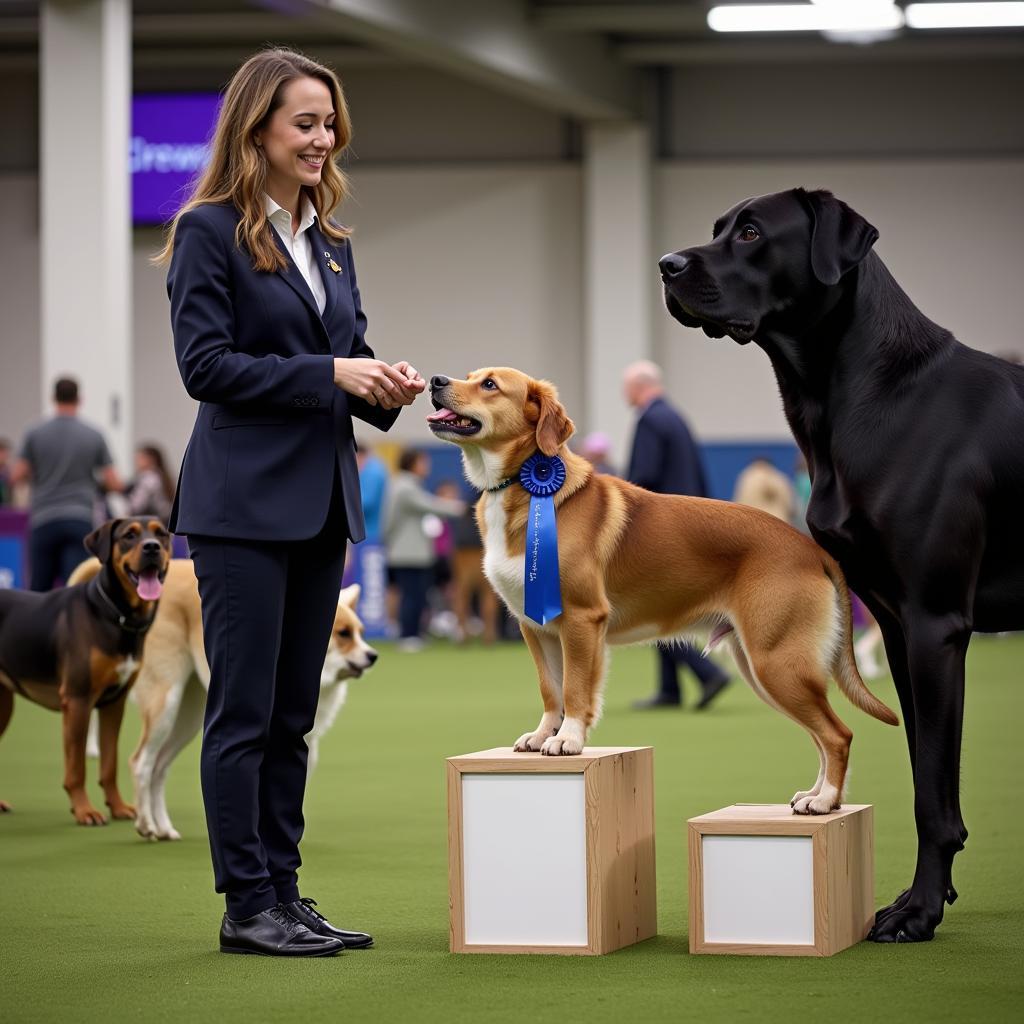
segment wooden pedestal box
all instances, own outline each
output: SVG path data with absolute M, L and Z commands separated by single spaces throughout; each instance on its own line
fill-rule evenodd
M 871 805 L 848 805 L 826 816 L 795 815 L 788 805 L 754 805 L 738 804 L 689 820 L 689 947 L 691 953 L 830 956 L 864 939 L 874 919 L 873 848 L 873 811 Z
M 551 757 L 499 748 L 448 759 L 450 946 L 452 952 L 602 954 L 643 940 L 656 934 L 656 902 L 652 748 L 590 747 L 578 756 Z

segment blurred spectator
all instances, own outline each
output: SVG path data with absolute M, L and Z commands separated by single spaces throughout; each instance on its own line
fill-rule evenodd
M 384 511 L 389 474 L 385 462 L 363 443 L 356 443 L 356 454 L 365 524 L 365 542 L 372 544 L 381 544 L 382 518 Z
M 627 480 L 656 493 L 707 496 L 706 480 L 698 449 L 683 418 L 665 399 L 660 368 L 652 362 L 640 361 L 627 366 L 623 378 L 623 390 L 627 403 L 638 412 Z M 697 676 L 703 692 L 697 706 L 698 710 L 707 707 L 729 682 L 729 677 L 719 666 L 686 644 L 658 645 L 659 675 L 659 691 L 652 697 L 635 703 L 634 708 L 643 709 L 682 705 L 682 695 L 678 678 L 678 665 L 686 665 Z
M 0 506 L 13 504 L 13 488 L 11 484 L 11 442 L 5 438 L 0 438 Z
M 37 591 L 49 590 L 58 579 L 65 580 L 84 556 L 83 539 L 93 528 L 93 504 L 97 490 L 97 476 L 106 490 L 122 491 L 123 486 L 114 468 L 107 444 L 101 433 L 78 419 L 79 393 L 77 382 L 69 377 L 56 380 L 53 395 L 56 415 L 27 431 L 11 475 L 12 485 L 29 482 L 31 487 L 29 552 L 31 571 L 30 588 Z
M 484 575 L 483 568 L 484 549 L 472 504 L 461 517 L 452 521 L 453 549 L 452 561 L 453 573 L 452 604 L 457 623 L 457 630 L 453 637 L 460 642 L 476 631 L 474 627 L 479 623 L 484 643 L 491 644 L 496 640 L 500 609 L 499 599 Z M 474 601 L 477 607 L 479 619 L 473 619 Z
M 798 452 L 795 463 L 793 480 L 795 496 L 793 525 L 805 533 L 810 533 L 806 523 L 806 515 L 811 493 L 811 482 L 806 459 L 802 453 Z
M 580 454 L 590 462 L 596 472 L 611 475 L 617 475 L 615 470 L 608 460 L 611 449 L 611 441 L 607 434 L 599 431 L 595 431 L 586 435 L 581 442 Z
M 424 517 L 424 529 L 433 541 L 435 558 L 432 585 L 428 599 L 429 633 L 439 637 L 452 637 L 458 627 L 452 608 L 452 566 L 453 538 L 451 522 L 431 514 Z M 435 486 L 434 494 L 441 498 L 456 499 L 461 498 L 461 489 L 456 481 L 446 480 Z
M 169 516 L 174 495 L 174 483 L 166 467 L 166 461 L 160 448 L 152 444 L 138 446 L 135 453 L 135 477 L 129 484 L 125 493 L 128 516 L 154 516 L 166 524 Z
M 455 518 L 462 515 L 467 507 L 463 501 L 434 496 L 425 489 L 424 482 L 430 471 L 430 457 L 423 451 L 407 450 L 400 456 L 398 473 L 391 483 L 384 529 L 384 539 L 387 546 L 389 568 L 400 594 L 399 603 L 400 636 L 397 649 L 409 652 L 420 650 L 423 646 L 420 631 L 429 590 L 433 581 L 435 556 L 434 539 L 438 533 L 436 521 L 432 524 L 427 517 Z
M 733 500 L 738 503 L 762 510 L 789 524 L 793 522 L 796 509 L 796 502 L 794 489 L 790 480 L 765 457 L 761 456 L 751 461 L 740 474 L 736 482 Z

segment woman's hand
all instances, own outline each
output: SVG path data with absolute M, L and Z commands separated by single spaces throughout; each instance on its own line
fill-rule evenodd
M 413 366 L 406 361 L 400 361 L 391 367 L 403 374 L 407 380 L 402 388 L 405 400 L 399 404 L 410 405 L 420 393 L 426 389 L 426 381 Z
M 411 405 L 417 396 L 425 390 L 426 382 L 419 372 L 406 361 L 401 361 L 392 365 L 391 369 L 401 374 L 404 379 L 399 395 L 386 395 L 378 401 L 382 408 L 391 409 Z
M 334 358 L 334 381 L 335 385 L 350 394 L 363 398 L 371 405 L 379 405 L 385 409 L 392 409 L 402 405 L 409 405 L 424 388 L 425 383 L 415 370 L 406 363 L 398 364 L 394 367 L 380 360 L 363 358 Z M 398 367 L 408 367 L 410 375 Z

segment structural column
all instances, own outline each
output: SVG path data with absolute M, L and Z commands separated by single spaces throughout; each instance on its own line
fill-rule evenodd
M 41 325 L 43 404 L 48 409 L 54 379 L 64 374 L 77 378 L 82 388 L 83 417 L 104 431 L 116 462 L 126 470 L 131 446 L 132 398 L 130 186 L 127 163 L 131 85 L 131 0 L 42 0 L 40 7 L 40 173 Z
M 652 313 L 659 285 L 657 260 L 651 249 L 651 143 L 646 126 L 631 122 L 601 122 L 584 129 L 584 359 L 586 383 L 585 429 L 602 429 L 612 438 L 614 465 L 625 468 L 634 415 L 624 404 L 621 386 L 622 369 L 631 362 L 652 357 Z

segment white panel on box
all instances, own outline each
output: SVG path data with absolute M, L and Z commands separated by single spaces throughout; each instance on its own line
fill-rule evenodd
M 709 943 L 814 944 L 813 877 L 812 837 L 798 836 L 704 835 L 702 851 L 704 887 L 704 939 Z
M 462 777 L 464 902 L 465 942 L 476 945 L 551 945 L 584 946 L 588 944 L 585 796 L 583 773 L 484 774 L 464 773 Z

